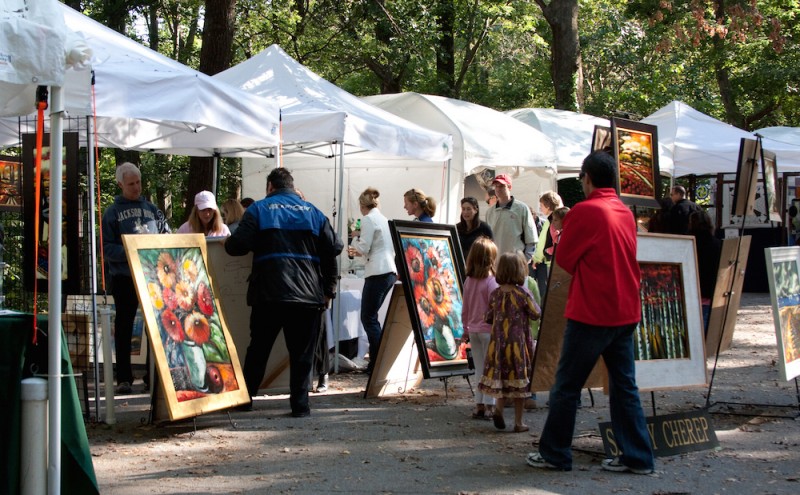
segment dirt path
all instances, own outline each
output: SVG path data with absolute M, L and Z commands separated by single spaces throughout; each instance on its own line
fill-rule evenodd
M 526 466 L 523 456 L 533 449 L 548 409 L 527 412 L 525 419 L 532 429 L 527 433 L 497 432 L 490 422 L 471 419 L 472 398 L 465 379 L 450 379 L 447 399 L 442 381 L 426 380 L 419 390 L 395 398 L 364 400 L 365 374 L 334 375 L 330 392 L 312 397 L 313 416 L 302 419 L 289 418 L 287 396 L 269 396 L 256 401 L 254 412 L 233 412 L 234 429 L 225 414 L 212 414 L 198 418 L 196 435 L 191 421 L 158 426 L 141 425 L 148 404 L 145 396 L 132 398 L 118 407 L 118 425 L 89 425 L 89 438 L 101 494 L 297 493 L 414 493 L 483 494 L 528 493 L 588 494 L 611 493 L 682 494 L 800 494 L 800 420 L 755 416 L 711 415 L 721 448 L 657 459 L 657 473 L 648 476 L 608 473 L 600 469 L 602 445 L 596 424 L 608 420 L 607 400 L 600 391 L 594 391 L 595 407 L 589 407 L 589 396 L 585 392 L 577 423 L 575 470 L 569 473 L 542 472 Z M 745 294 L 731 350 L 720 356 L 711 400 L 771 404 L 797 404 L 794 382 L 779 381 L 775 337 L 768 294 Z M 706 405 L 706 389 L 655 393 L 658 414 L 687 411 Z M 647 414 L 652 414 L 651 394 L 642 394 Z M 763 413 L 785 413 L 796 409 L 770 409 Z M 547 394 L 540 394 L 539 403 L 544 404 Z

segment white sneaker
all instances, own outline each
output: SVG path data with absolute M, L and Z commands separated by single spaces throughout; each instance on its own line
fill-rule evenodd
M 605 459 L 601 465 L 602 469 L 613 472 L 630 472 L 635 474 L 646 475 L 654 473 L 654 469 L 650 468 L 632 468 L 622 463 L 619 457 L 616 457 L 612 459 Z

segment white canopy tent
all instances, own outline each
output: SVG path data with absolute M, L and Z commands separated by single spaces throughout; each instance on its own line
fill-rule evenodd
M 556 166 L 559 175 L 568 174 L 575 174 L 580 172 L 583 160 L 591 151 L 593 133 L 596 125 L 610 127 L 610 120 L 585 114 L 565 110 L 542 108 L 521 108 L 505 112 L 510 116 L 540 131 L 552 141 L 555 148 Z
M 380 95 L 365 97 L 365 101 L 418 124 L 453 136 L 452 178 L 449 183 L 451 201 L 437 217 L 438 221 L 452 223 L 458 220 L 464 179 L 468 175 L 491 169 L 514 176 L 513 194 L 530 206 L 537 207 L 539 194 L 555 187 L 556 159 L 553 144 L 543 133 L 503 113 L 478 105 L 450 98 L 408 92 L 397 94 Z M 438 177 L 414 174 L 410 187 L 422 188 L 428 194 L 436 197 Z M 402 196 L 392 192 L 398 204 L 402 205 Z
M 281 110 L 281 133 L 283 141 L 282 163 L 293 172 L 297 186 L 309 200 L 331 215 L 338 215 L 337 223 L 360 215 L 353 200 L 368 186 L 376 187 L 383 194 L 382 211 L 390 217 L 394 216 L 387 188 L 404 183 L 409 175 L 425 174 L 432 169 L 438 177 L 446 169 L 452 153 L 452 136 L 426 129 L 366 103 L 324 79 L 296 61 L 275 44 L 251 58 L 213 77 L 255 95 L 276 101 Z M 243 164 L 243 195 L 258 199 L 265 195 L 266 175 L 276 164 L 274 159 L 244 159 Z M 407 174 L 407 166 L 414 167 L 415 174 Z M 339 225 L 336 229 L 344 236 L 343 226 Z M 399 173 L 396 164 L 403 163 Z
M 658 126 L 659 154 L 659 162 L 662 170 L 672 169 L 675 177 L 692 174 L 699 175 L 736 172 L 741 138 L 755 139 L 754 135 L 702 113 L 680 101 L 673 101 L 641 121 L 644 123 Z
M 91 63 L 95 78 L 96 109 L 98 140 L 100 146 L 198 156 L 262 154 L 278 143 L 279 111 L 272 101 L 248 94 L 174 61 L 106 27 L 58 2 L 57 7 L 63 15 L 67 28 L 83 36 L 93 53 Z M 64 91 L 64 109 L 73 117 L 92 115 L 91 94 L 91 72 L 69 70 L 65 72 Z M 24 102 L 29 102 L 28 110 L 33 111 L 33 87 L 17 95 L 0 94 L 0 108 L 15 109 L 25 108 Z M 19 124 L 17 119 L 0 119 L 0 146 L 18 145 L 19 140 Z M 29 128 L 23 128 L 21 132 L 34 132 Z
M 762 136 L 762 142 L 763 148 L 776 153 L 776 158 L 779 172 L 796 172 L 800 171 L 800 127 L 787 127 L 779 126 L 777 127 L 769 127 L 757 130 L 753 133 Z

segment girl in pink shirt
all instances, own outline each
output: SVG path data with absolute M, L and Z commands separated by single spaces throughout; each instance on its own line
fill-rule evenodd
M 497 255 L 497 248 L 493 241 L 485 237 L 480 237 L 473 244 L 467 257 L 466 268 L 467 277 L 464 286 L 462 313 L 462 322 L 464 330 L 464 339 L 470 341 L 475 368 L 478 374 L 483 373 L 486 353 L 490 339 L 491 329 L 491 324 L 485 322 L 484 316 L 488 307 L 489 296 L 498 286 L 495 277 L 495 263 Z M 476 409 L 471 416 L 476 419 L 489 419 L 493 418 L 495 398 L 476 389 L 475 396 Z

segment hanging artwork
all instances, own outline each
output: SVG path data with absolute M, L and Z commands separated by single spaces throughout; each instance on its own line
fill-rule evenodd
M 740 147 L 731 213 L 736 216 L 754 216 L 754 210 L 759 167 L 758 165 L 761 155 L 761 141 L 752 139 L 742 138 L 740 142 Z
M 471 374 L 472 370 L 466 357 L 466 345 L 462 342 L 463 328 L 461 321 L 463 274 L 463 259 L 455 227 L 451 225 L 406 221 L 391 221 L 390 226 L 396 251 L 401 262 L 398 267 L 401 280 L 403 284 L 424 378 Z
M 24 283 L 27 290 L 32 290 L 35 280 L 39 292 L 46 292 L 48 288 L 49 267 L 50 211 L 50 161 L 49 134 L 43 135 L 43 144 L 41 166 L 41 175 L 39 233 L 38 245 L 34 247 L 35 201 L 35 146 L 36 136 L 32 134 L 22 134 L 24 217 L 25 225 L 23 275 Z M 79 227 L 80 222 L 78 180 L 79 174 L 78 133 L 68 132 L 63 134 L 62 207 L 61 274 L 63 294 L 80 294 L 80 248 Z M 38 253 L 36 265 L 34 270 L 34 253 Z
M 793 247 L 766 248 L 766 257 L 767 269 L 779 354 L 778 360 L 782 378 L 788 381 L 800 375 L 800 247 Z
M 691 386 L 704 386 L 706 382 L 706 365 L 702 314 L 700 300 L 695 243 L 694 237 L 656 234 L 638 234 L 637 254 L 641 275 L 642 319 L 635 331 L 636 381 L 640 389 L 645 390 L 679 388 Z
M 617 189 L 623 202 L 630 205 L 653 207 L 659 207 L 658 201 L 660 192 L 660 177 L 657 147 L 657 126 L 618 118 L 612 118 L 612 150 L 617 163 L 618 173 Z
M 763 150 L 763 177 L 765 196 L 765 214 L 768 217 L 767 222 L 781 222 L 782 220 L 780 212 L 781 208 L 780 202 L 780 198 L 778 194 L 778 175 L 776 154 L 774 152 Z
M 612 153 L 612 139 L 611 128 L 604 126 L 595 125 L 593 132 L 591 152 L 602 150 Z
M 23 202 L 22 193 L 22 171 L 19 157 L 4 156 L 0 156 L 0 210 L 11 211 L 20 211 Z
M 194 416 L 250 402 L 236 350 L 219 307 L 218 292 L 215 288 L 208 271 L 205 238 L 202 234 L 184 234 L 180 235 L 123 235 L 123 240 L 150 338 L 157 368 L 171 420 Z

